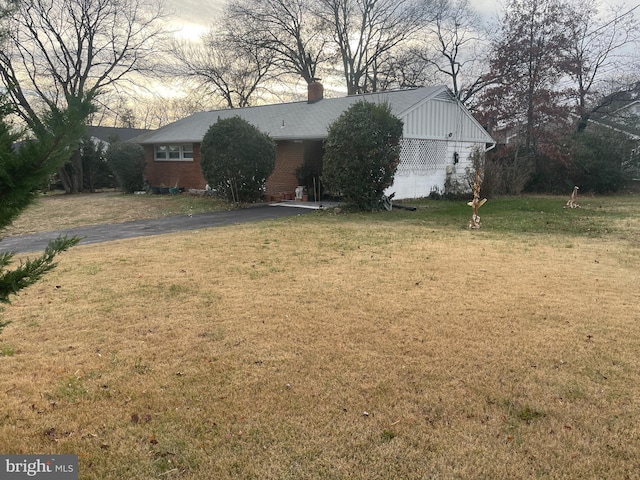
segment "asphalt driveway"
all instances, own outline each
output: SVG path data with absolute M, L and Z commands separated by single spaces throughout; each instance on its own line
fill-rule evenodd
M 44 251 L 49 241 L 61 235 L 82 237 L 80 244 L 87 244 L 183 231 L 261 221 L 310 213 L 312 209 L 302 207 L 270 205 L 272 206 L 260 206 L 229 211 L 206 213 L 127 222 L 123 223 L 88 226 L 56 231 L 7 237 L 0 240 L 0 253 L 7 252 L 23 253 Z

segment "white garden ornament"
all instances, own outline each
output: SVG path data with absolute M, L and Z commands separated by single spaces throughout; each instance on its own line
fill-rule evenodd
M 466 204 L 472 207 L 472 218 L 470 222 L 468 227 L 472 229 L 480 229 L 480 217 L 478 213 L 479 208 L 486 203 L 487 199 L 486 198 L 480 199 L 480 190 L 482 182 L 482 178 L 479 170 L 477 169 L 474 181 L 473 188 L 473 200 Z
M 574 188 L 570 198 L 567 202 L 565 206 L 562 208 L 580 208 L 580 206 L 577 202 L 577 196 L 579 188 L 578 186 L 574 186 Z

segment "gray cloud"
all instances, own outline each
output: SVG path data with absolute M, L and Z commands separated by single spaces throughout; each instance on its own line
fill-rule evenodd
M 175 20 L 179 22 L 192 23 L 207 26 L 211 24 L 220 16 L 224 2 L 223 0 L 166 0 L 168 9 Z

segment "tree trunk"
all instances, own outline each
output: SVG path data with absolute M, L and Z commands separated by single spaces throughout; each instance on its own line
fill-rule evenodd
M 83 170 L 81 152 L 77 149 L 72 155 L 70 161 L 65 164 L 59 171 L 59 175 L 64 188 L 67 194 L 78 193 L 83 192 Z

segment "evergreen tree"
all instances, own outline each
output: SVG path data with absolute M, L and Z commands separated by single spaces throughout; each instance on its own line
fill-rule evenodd
M 323 180 L 326 187 L 336 193 L 340 193 L 351 206 L 360 211 L 377 210 L 383 208 L 383 197 L 385 189 L 392 185 L 400 157 L 400 140 L 403 128 L 403 122 L 392 114 L 389 106 L 359 101 L 353 105 L 330 126 L 325 148 L 323 171 Z
M 84 122 L 92 108 L 90 98 L 73 104 L 65 111 L 54 108 L 42 118 L 42 125 L 33 131 L 33 136 L 19 143 L 22 133 L 14 130 L 7 119 L 12 106 L 0 101 L 0 229 L 9 225 L 35 198 L 37 190 L 46 183 L 50 175 L 57 171 L 68 159 L 73 149 L 76 148 L 84 130 Z M 55 267 L 54 259 L 56 255 L 76 244 L 80 239 L 63 237 L 50 242 L 43 254 L 36 259 L 23 262 L 12 270 L 7 270 L 14 257 L 14 253 L 8 252 L 0 254 L 0 303 L 9 303 L 10 296 L 35 283 L 46 273 Z M 8 322 L 0 322 L 0 331 Z
M 268 136 L 238 116 L 226 119 L 222 119 L 210 127 L 203 139 L 201 147 L 201 168 L 206 181 L 215 191 L 218 196 L 234 203 L 249 203 L 259 200 L 264 192 L 266 181 L 275 168 L 275 142 Z

